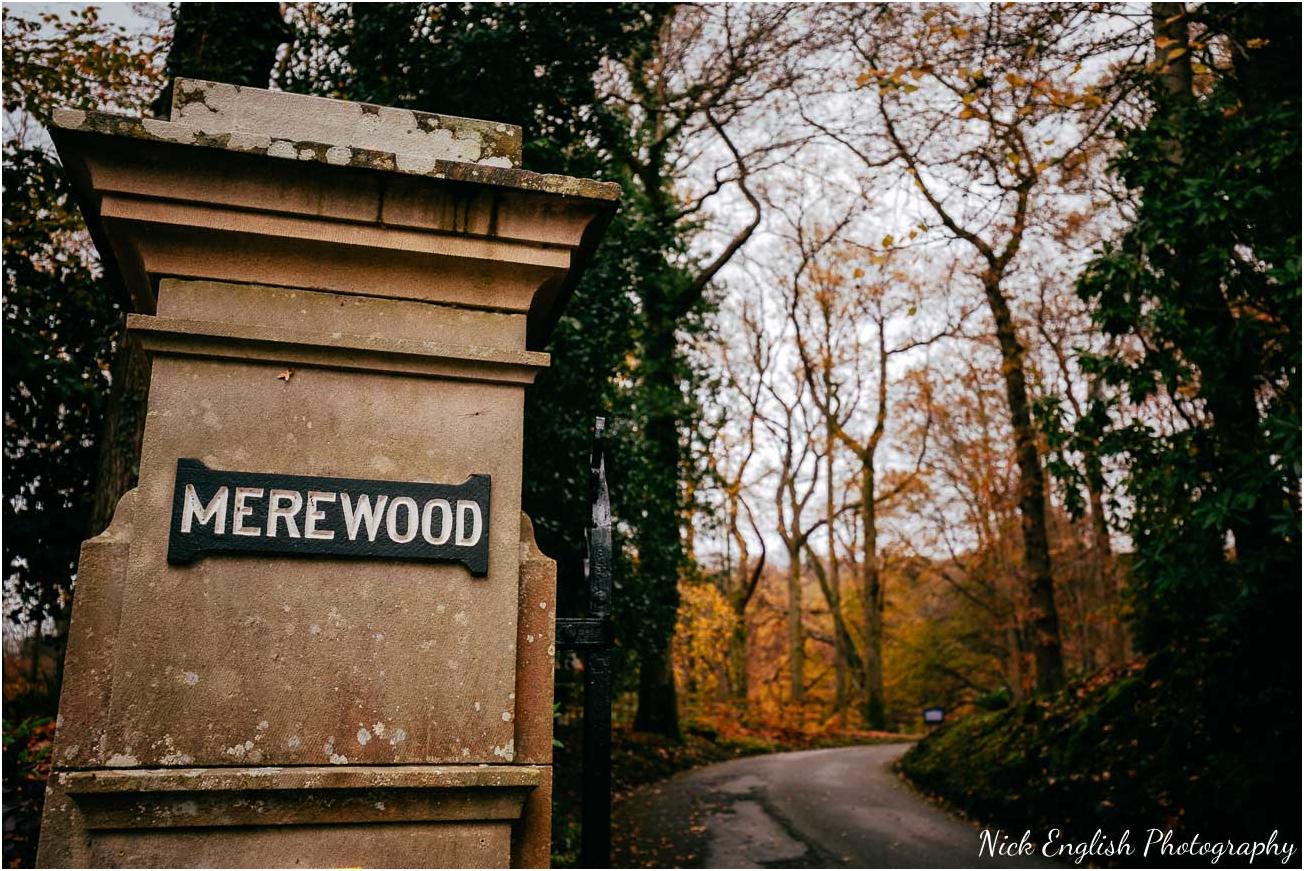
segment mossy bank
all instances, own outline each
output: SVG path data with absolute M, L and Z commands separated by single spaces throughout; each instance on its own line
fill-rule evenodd
M 1235 673 L 1233 657 L 1209 656 L 1224 668 L 1196 668 L 1178 654 L 1166 654 L 1077 684 L 1053 698 L 1026 701 L 1002 710 L 974 713 L 945 726 L 922 741 L 899 762 L 899 771 L 921 791 L 942 800 L 986 827 L 1000 827 L 1016 839 L 1029 829 L 1035 839 L 1059 828 L 1059 840 L 1090 841 L 1096 830 L 1113 839 L 1130 829 L 1132 843 L 1143 843 L 1150 827 L 1204 840 L 1267 840 L 1275 829 L 1279 839 L 1300 844 L 1300 758 L 1298 701 Z

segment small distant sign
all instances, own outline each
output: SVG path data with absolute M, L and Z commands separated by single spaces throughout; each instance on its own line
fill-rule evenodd
M 931 725 L 935 725 L 943 723 L 945 719 L 945 710 L 940 707 L 931 707 L 923 710 L 923 718 L 925 723 Z

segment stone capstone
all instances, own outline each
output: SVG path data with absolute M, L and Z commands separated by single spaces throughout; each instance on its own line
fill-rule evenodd
M 522 134 L 520 126 L 409 110 L 178 77 L 174 82 L 170 121 L 209 135 L 232 133 L 320 143 L 340 149 L 341 156 L 355 148 L 389 152 L 414 161 L 429 159 L 456 161 L 500 167 L 520 167 Z

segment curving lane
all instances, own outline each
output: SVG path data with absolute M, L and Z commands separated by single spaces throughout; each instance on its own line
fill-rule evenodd
M 905 743 L 806 751 L 745 758 L 690 771 L 630 793 L 615 805 L 614 867 L 860 867 L 901 868 L 924 867 L 1008 867 L 1019 864 L 1008 858 L 979 857 L 978 829 L 927 803 L 898 779 L 889 766 L 911 746 Z M 1052 867 L 1044 861 L 1023 863 L 1021 867 Z

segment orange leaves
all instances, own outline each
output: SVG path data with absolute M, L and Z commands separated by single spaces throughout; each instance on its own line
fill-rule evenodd
M 929 74 L 933 72 L 933 65 L 925 63 L 917 66 L 909 67 L 899 65 L 890 71 L 886 69 L 876 68 L 871 68 L 859 74 L 856 79 L 856 86 L 861 89 L 874 81 L 878 82 L 880 90 L 890 90 L 898 87 L 908 93 L 916 92 L 920 88 L 911 82 L 905 80 L 907 76 L 917 82 L 921 81 Z
M 674 668 L 678 685 L 687 693 L 710 697 L 720 694 L 727 669 L 728 646 L 721 641 L 732 638 L 738 618 L 722 593 L 714 585 L 683 581 L 679 586 L 681 604 L 672 644 Z
M 885 70 L 876 68 L 872 68 L 863 72 L 857 76 L 856 83 L 857 88 L 862 88 L 874 81 L 878 81 L 882 89 L 884 80 L 890 80 L 892 74 Z
M 1164 35 L 1159 35 L 1154 40 L 1154 44 L 1157 52 L 1165 54 L 1168 62 L 1175 60 L 1183 55 L 1187 53 L 1187 48 L 1179 44 L 1177 39 Z

